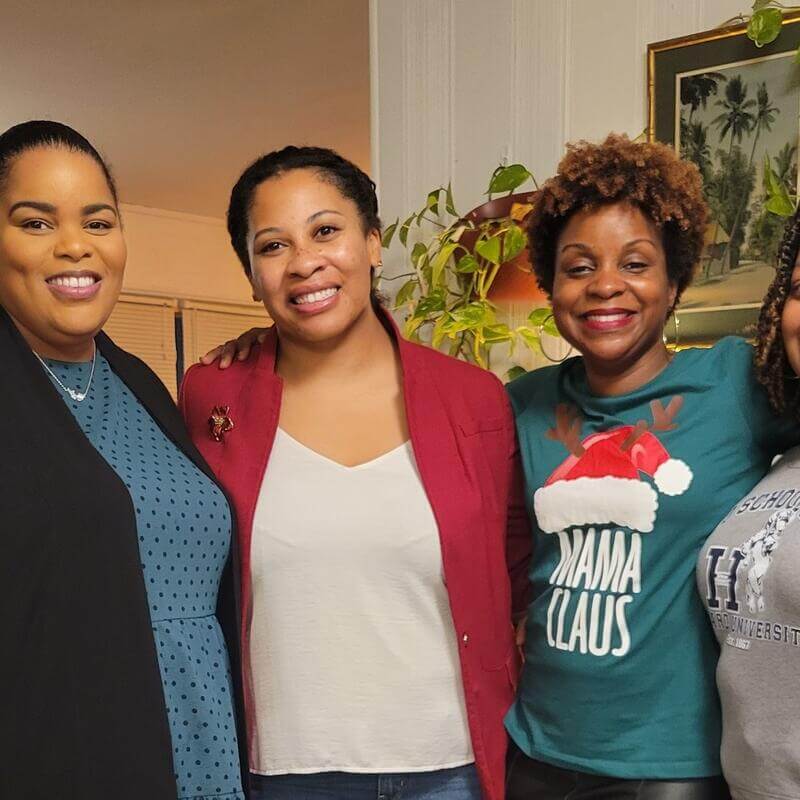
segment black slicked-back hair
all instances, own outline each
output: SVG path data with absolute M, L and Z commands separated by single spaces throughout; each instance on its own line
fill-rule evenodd
M 357 166 L 334 151 L 326 148 L 288 146 L 260 157 L 246 168 L 232 189 L 227 216 L 227 223 L 232 245 L 248 277 L 252 274 L 247 244 L 249 222 L 248 218 L 256 188 L 265 181 L 296 169 L 312 169 L 323 179 L 330 182 L 346 197 L 354 202 L 357 207 L 365 233 L 381 229 L 375 183 Z
M 96 162 L 103 172 L 114 200 L 117 204 L 117 192 L 115 183 L 107 164 L 95 147 L 83 136 L 68 125 L 56 121 L 32 120 L 12 126 L 0 135 L 0 190 L 4 184 L 15 158 L 27 151 L 41 147 L 50 148 L 60 147 L 88 155 Z

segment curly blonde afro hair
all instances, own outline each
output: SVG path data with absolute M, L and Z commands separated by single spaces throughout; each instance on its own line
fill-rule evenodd
M 700 173 L 694 164 L 680 159 L 671 147 L 657 142 L 633 142 L 627 136 L 612 133 L 600 144 L 581 141 L 567 145 L 567 153 L 559 164 L 557 174 L 546 182 L 536 196 L 528 220 L 529 251 L 534 272 L 540 286 L 548 295 L 552 295 L 558 237 L 572 214 L 584 209 L 623 202 L 637 207 L 662 230 L 670 283 L 677 287 L 677 299 L 689 283 L 702 252 L 708 217 L 708 209 L 703 193 Z

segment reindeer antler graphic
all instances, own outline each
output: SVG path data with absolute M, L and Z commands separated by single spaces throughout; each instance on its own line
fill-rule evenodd
M 673 422 L 683 404 L 683 398 L 675 395 L 664 408 L 659 400 L 652 400 L 650 405 L 653 422 L 650 426 L 643 420 L 639 420 L 621 445 L 623 451 L 629 450 L 642 435 L 649 430 L 656 431 L 667 431 L 676 429 L 678 425 Z
M 581 442 L 582 414 L 576 407 L 565 404 L 557 404 L 556 409 L 556 426 L 548 429 L 546 433 L 547 437 L 553 440 L 562 442 L 568 451 L 576 457 L 581 457 L 586 452 Z
M 659 431 L 675 430 L 678 426 L 672 422 L 674 418 L 680 410 L 683 404 L 683 400 L 682 396 L 675 396 L 668 403 L 666 409 L 662 407 L 660 401 L 655 400 L 650 403 L 651 411 L 654 422 L 652 429 Z

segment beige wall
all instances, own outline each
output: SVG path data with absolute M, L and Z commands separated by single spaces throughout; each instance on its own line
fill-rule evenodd
M 156 293 L 181 298 L 253 304 L 248 281 L 232 249 L 224 223 L 219 219 L 124 204 L 122 208 L 123 224 L 129 252 L 124 287 L 127 292 Z

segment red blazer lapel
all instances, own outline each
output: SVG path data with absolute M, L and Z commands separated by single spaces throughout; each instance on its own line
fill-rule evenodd
M 181 390 L 180 405 L 193 439 L 226 490 L 236 516 L 239 547 L 241 614 L 242 672 L 248 739 L 252 744 L 254 723 L 252 682 L 247 658 L 252 607 L 250 558 L 253 518 L 264 474 L 277 430 L 281 401 L 282 381 L 275 373 L 277 337 L 272 330 L 264 342 L 245 362 L 235 362 L 225 373 L 209 367 L 192 368 L 186 374 Z M 228 416 L 234 425 L 217 441 L 212 435 L 209 417 L 214 406 L 228 406 Z
M 242 634 L 244 642 L 251 612 L 250 571 L 250 551 L 253 518 L 261 485 L 278 426 L 282 391 L 282 382 L 275 372 L 277 337 L 272 331 L 260 348 L 256 362 L 246 373 L 238 388 L 238 395 L 230 401 L 230 415 L 234 423 L 234 429 L 225 435 L 223 444 L 225 451 L 218 474 L 222 483 L 228 487 L 236 509 L 240 541 L 242 577 L 242 594 L 244 601 Z

